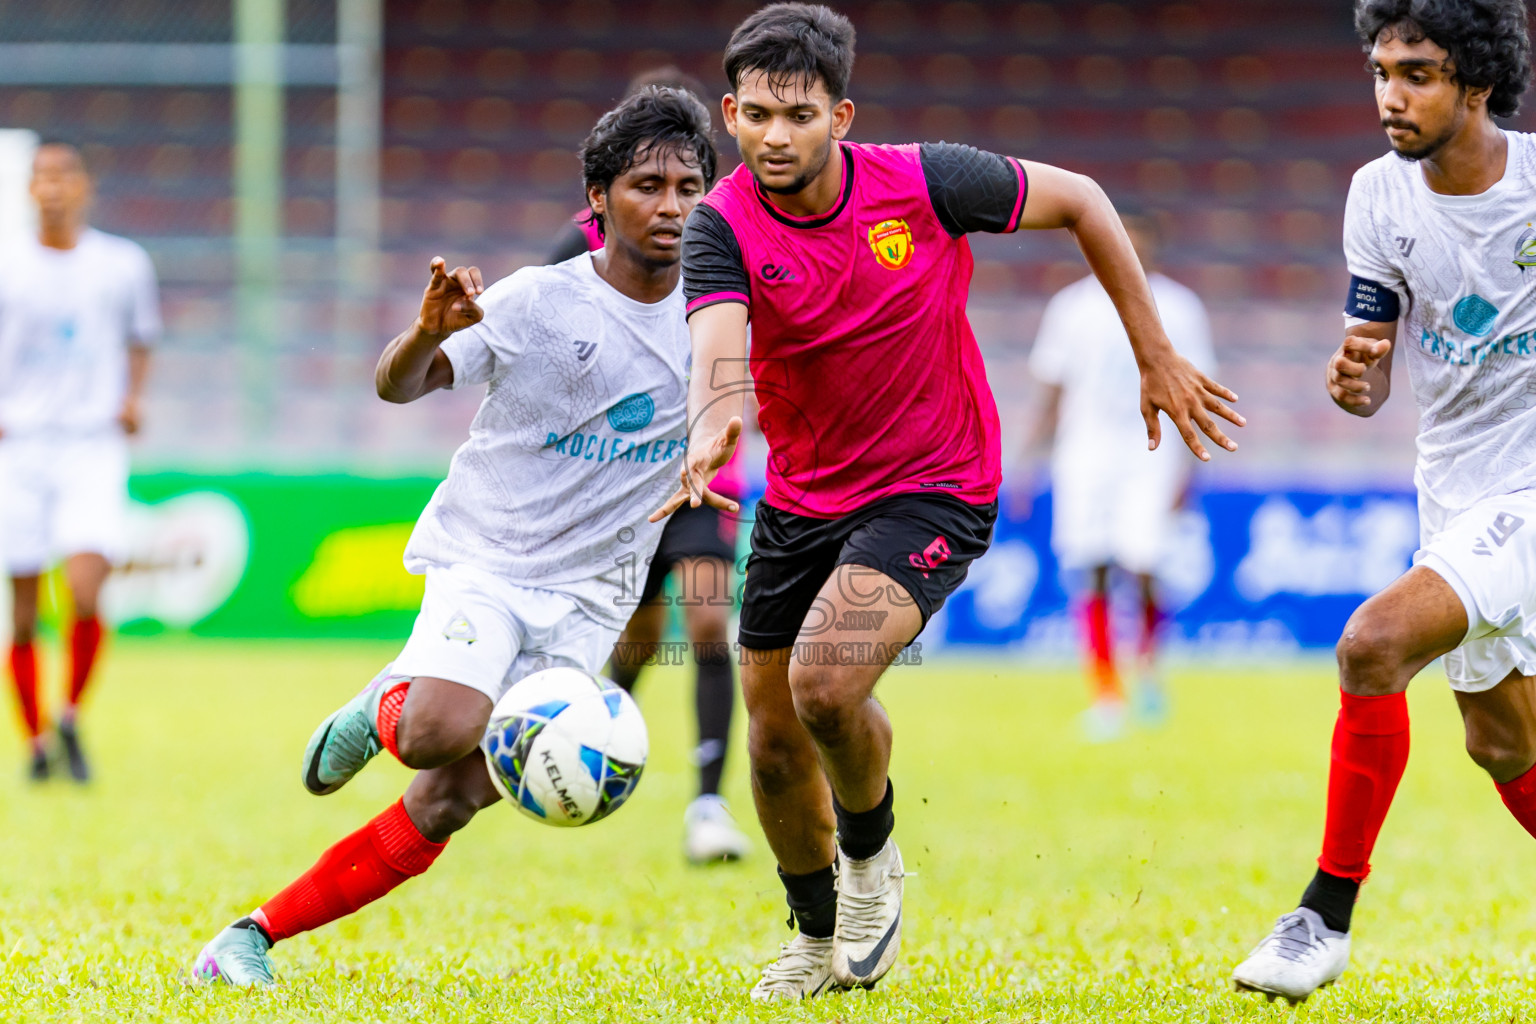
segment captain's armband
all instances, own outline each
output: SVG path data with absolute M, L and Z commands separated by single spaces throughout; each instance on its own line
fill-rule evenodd
M 1399 320 L 1400 302 L 1397 293 L 1390 288 L 1377 282 L 1352 275 L 1344 312 L 1345 317 L 1352 320 L 1387 323 Z

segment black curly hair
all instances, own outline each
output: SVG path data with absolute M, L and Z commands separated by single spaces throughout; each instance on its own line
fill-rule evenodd
M 1487 106 L 1492 116 L 1511 117 L 1519 110 L 1520 98 L 1528 86 L 1532 73 L 1527 9 L 1524 0 L 1356 0 L 1355 26 L 1368 52 L 1385 29 L 1410 45 L 1426 38 L 1447 50 L 1458 83 L 1468 88 L 1491 88 Z
M 709 112 L 695 95 L 682 89 L 657 85 L 643 86 L 601 117 L 583 143 L 580 152 L 585 186 L 597 185 L 606 191 L 616 179 L 658 150 L 676 152 L 685 163 L 701 170 L 707 189 L 716 179 L 717 160 Z M 601 234 L 604 230 L 603 218 L 594 211 L 589 216 Z

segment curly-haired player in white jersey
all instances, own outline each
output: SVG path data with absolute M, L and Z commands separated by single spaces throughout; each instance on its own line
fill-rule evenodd
M 1325 831 L 1318 869 L 1295 912 L 1287 913 L 1232 977 L 1238 986 L 1297 1001 L 1341 975 L 1349 956 L 1351 914 L 1376 838 L 1406 764 L 1410 739 L 1405 690 L 1417 672 L 1441 656 L 1464 721 L 1468 753 L 1492 778 L 1505 804 L 1523 827 L 1536 832 L 1536 401 L 1536 136 L 1500 130 L 1492 117 L 1513 115 L 1531 74 L 1524 0 L 1357 0 L 1356 25 L 1369 51 L 1380 117 L 1394 152 L 1363 167 L 1354 177 L 1345 214 L 1344 246 L 1352 281 L 1346 304 L 1346 339 L 1327 364 L 1328 393 L 1345 412 L 1368 417 L 1389 397 L 1393 359 L 1405 361 L 1420 417 L 1417 473 L 1422 541 L 1413 568 L 1354 612 L 1337 647 L 1342 705 L 1333 736 Z
M 14 595 L 10 670 L 30 742 L 30 778 L 43 781 L 51 772 L 38 691 L 38 661 L 34 643 L 41 575 L 61 558 L 73 606 L 67 697 L 56 730 L 71 776 L 80 783 L 91 775 L 77 735 L 76 713 L 94 665 L 102 635 L 97 603 L 112 562 L 124 554 L 129 458 L 127 437 L 140 428 L 140 402 L 153 344 L 161 331 L 155 272 L 147 252 L 135 242 L 91 228 L 86 220 L 95 194 L 92 179 L 79 150 L 66 142 L 44 142 L 35 154 L 30 190 L 38 211 L 38 234 L 7 243 L 0 251 L 0 546 Z
M 377 391 L 386 400 L 406 403 L 440 388 L 490 383 L 485 400 L 447 475 L 419 520 L 405 551 L 406 568 L 426 576 L 426 594 L 411 637 L 396 660 L 316 730 L 303 759 L 303 785 L 317 795 L 336 791 L 383 749 L 417 772 L 402 799 L 329 849 L 313 867 L 251 914 L 219 932 L 195 960 L 196 978 L 239 985 L 269 984 L 271 944 L 354 912 L 431 866 L 454 832 L 499 799 L 479 748 L 494 703 L 518 678 L 561 664 L 596 673 L 639 599 L 634 567 L 650 560 L 663 529 L 646 515 L 672 491 L 686 441 L 685 390 L 690 347 L 681 286 L 680 249 L 684 222 L 715 176 L 709 112 L 690 94 L 655 86 L 631 96 L 597 123 L 582 149 L 587 196 L 606 238 L 603 250 L 551 267 L 528 267 L 484 290 L 476 267 L 449 270 L 437 259 L 416 322 L 388 345 L 377 368 Z

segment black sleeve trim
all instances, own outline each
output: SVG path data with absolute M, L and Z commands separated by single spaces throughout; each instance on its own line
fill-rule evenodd
M 941 142 L 920 144 L 921 161 L 933 208 L 942 226 L 953 238 L 972 232 L 1006 233 L 1016 230 L 1027 193 L 1027 180 L 1022 166 L 1016 159 L 962 145 Z
M 711 206 L 701 203 L 691 212 L 684 228 L 682 248 L 683 280 L 688 312 L 722 301 L 736 301 L 750 306 L 750 283 L 741 249 L 733 229 L 723 215 Z

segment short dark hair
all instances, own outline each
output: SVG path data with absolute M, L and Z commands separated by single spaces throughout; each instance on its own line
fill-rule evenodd
M 714 183 L 718 157 L 713 143 L 710 115 L 701 101 L 690 92 L 665 86 L 652 85 L 641 88 L 602 116 L 584 141 L 580 151 L 584 185 L 608 189 L 617 178 L 659 150 L 676 152 L 687 164 L 698 168 L 704 177 L 706 188 Z M 590 216 L 600 233 L 604 231 L 603 218 L 594 211 Z
M 739 88 L 743 75 L 753 71 L 766 72 L 768 88 L 776 95 L 799 83 L 821 81 L 835 104 L 845 98 L 855 57 L 855 29 L 846 17 L 823 5 L 788 2 L 765 6 L 744 20 L 734 31 L 725 51 L 724 70 L 733 91 Z
M 40 138 L 36 146 L 35 152 L 47 148 L 60 148 L 70 151 L 77 161 L 82 171 L 89 175 L 91 173 L 89 164 L 82 147 L 73 140 L 59 136 L 47 135 Z
M 1493 116 L 1510 117 L 1518 111 L 1520 98 L 1529 85 L 1532 71 L 1528 30 L 1528 16 L 1524 0 L 1356 0 L 1355 25 L 1368 53 L 1382 32 L 1389 29 L 1404 42 L 1414 43 L 1427 39 L 1446 49 L 1454 69 L 1455 80 L 1466 88 L 1491 88 L 1487 106 Z

